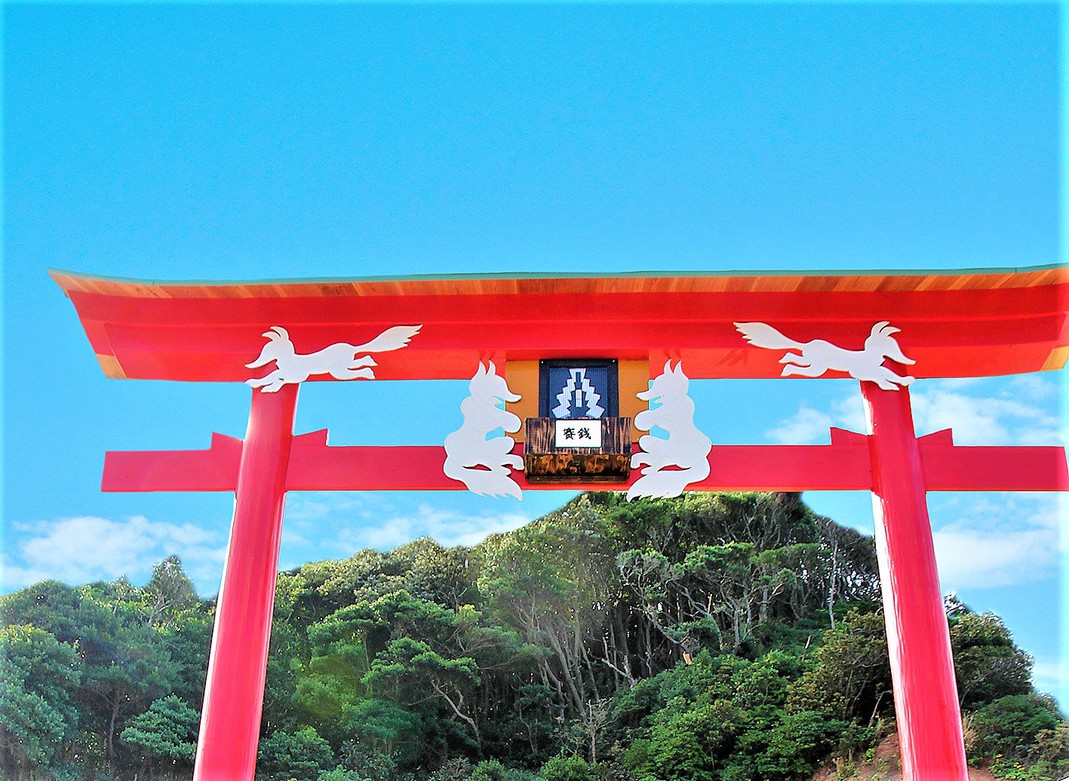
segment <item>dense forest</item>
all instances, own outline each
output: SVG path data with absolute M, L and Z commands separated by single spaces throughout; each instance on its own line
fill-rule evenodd
M 673 500 L 627 502 L 609 493 L 583 496 L 536 522 L 473 547 L 445 548 L 425 538 L 386 553 L 366 549 L 345 560 L 310 563 L 278 577 L 257 776 L 270 781 L 732 781 L 807 779 L 829 762 L 844 779 L 894 730 L 894 711 L 873 539 L 811 513 L 796 494 L 696 494 Z M 144 588 L 122 580 L 75 587 L 46 581 L 0 598 L 0 772 L 4 779 L 169 779 L 190 777 L 215 603 L 197 596 L 177 557 L 160 562 Z M 1032 690 L 1030 657 L 1015 646 L 1001 620 L 947 599 L 969 759 L 1007 780 L 1054 779 L 1069 775 L 1069 725 L 1050 699 Z

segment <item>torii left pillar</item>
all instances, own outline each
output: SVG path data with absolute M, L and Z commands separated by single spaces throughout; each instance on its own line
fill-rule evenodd
M 289 461 L 292 444 L 298 386 L 292 383 L 271 394 L 253 392 L 248 429 L 242 447 L 236 489 L 234 517 L 217 605 L 193 781 L 235 781 L 254 778 L 267 662 Z

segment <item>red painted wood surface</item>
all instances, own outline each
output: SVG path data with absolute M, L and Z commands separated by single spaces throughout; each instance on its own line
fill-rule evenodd
M 252 781 L 255 770 L 286 487 L 286 481 L 298 387 L 289 385 L 276 394 L 254 393 L 247 434 L 241 449 L 237 471 L 235 513 L 216 611 L 194 772 L 195 781 Z
M 126 282 L 51 272 L 71 300 L 105 372 L 111 377 L 206 381 L 241 381 L 268 373 L 244 368 L 259 354 L 266 327 L 286 326 L 299 353 L 310 353 L 337 342 L 362 343 L 392 325 L 424 325 L 422 330 L 404 350 L 376 354 L 378 379 L 470 379 L 480 359 L 510 360 L 581 356 L 648 360 L 659 369 L 667 358 L 682 359 L 689 378 L 779 378 L 782 352 L 749 346 L 735 329 L 733 321 L 766 322 L 795 340 L 825 339 L 847 349 L 860 349 L 874 322 L 887 320 L 902 330 L 896 337 L 906 354 L 918 362 L 910 371 L 917 377 L 986 376 L 1061 368 L 1069 354 L 1069 273 L 1062 268 L 1020 272 L 894 275 L 733 276 L 410 280 L 354 282 L 203 285 Z
M 711 477 L 690 486 L 690 490 L 802 491 L 807 490 L 872 490 L 869 436 L 832 428 L 832 445 L 714 445 L 710 454 Z M 328 446 L 326 430 L 295 436 L 286 479 L 286 490 L 466 490 L 464 485 L 445 476 L 442 470 L 446 454 L 441 446 Z M 953 446 L 947 430 L 918 439 L 925 490 L 938 491 L 995 490 L 1030 491 L 1069 490 L 1065 449 L 1053 446 L 993 447 Z M 106 453 L 102 489 L 106 491 L 234 491 L 241 450 L 240 440 L 213 433 L 211 449 L 187 451 L 115 451 Z M 605 485 L 528 483 L 520 472 L 511 474 L 523 490 L 625 490 L 631 482 Z M 512 452 L 522 457 L 524 447 L 518 444 Z
M 921 452 L 914 431 L 908 390 L 882 391 L 872 383 L 861 383 L 869 422 L 876 546 L 879 565 L 904 781 L 967 781 L 968 774 L 949 633 L 939 581 L 925 493 Z

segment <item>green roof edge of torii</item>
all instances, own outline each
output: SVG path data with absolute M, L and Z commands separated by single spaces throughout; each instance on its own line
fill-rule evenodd
M 628 278 L 635 279 L 782 277 L 893 277 L 1028 274 L 1069 268 L 1065 262 L 1034 266 L 1009 267 L 921 269 L 801 270 L 788 269 L 778 270 L 678 271 L 624 271 L 612 273 L 584 272 L 542 272 L 464 273 L 388 276 L 287 278 L 230 280 L 179 280 L 145 279 L 85 273 L 49 267 L 46 271 L 51 277 L 60 276 L 96 281 L 154 286 L 210 286 L 249 285 L 401 282 L 423 282 L 459 280 L 528 280 Z

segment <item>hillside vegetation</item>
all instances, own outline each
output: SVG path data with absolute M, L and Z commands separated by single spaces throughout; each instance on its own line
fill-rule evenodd
M 708 494 L 630 503 L 609 494 L 584 495 L 536 522 L 473 547 L 445 548 L 426 538 L 385 553 L 366 549 L 345 560 L 311 563 L 278 578 L 257 777 L 270 781 L 779 781 L 810 778 L 819 766 L 832 763 L 840 777 L 872 757 L 880 741 L 894 732 L 894 713 L 873 539 L 811 513 L 796 494 Z M 0 598 L 0 772 L 4 779 L 165 779 L 190 777 L 214 603 L 199 599 L 176 557 L 161 562 L 144 588 L 122 580 L 74 587 L 47 581 Z M 948 611 L 970 758 L 1004 779 L 1056 779 L 1069 774 L 1069 726 L 1050 699 L 1035 692 L 1030 684 L 1031 658 L 1015 646 L 1001 620 L 950 601 Z

